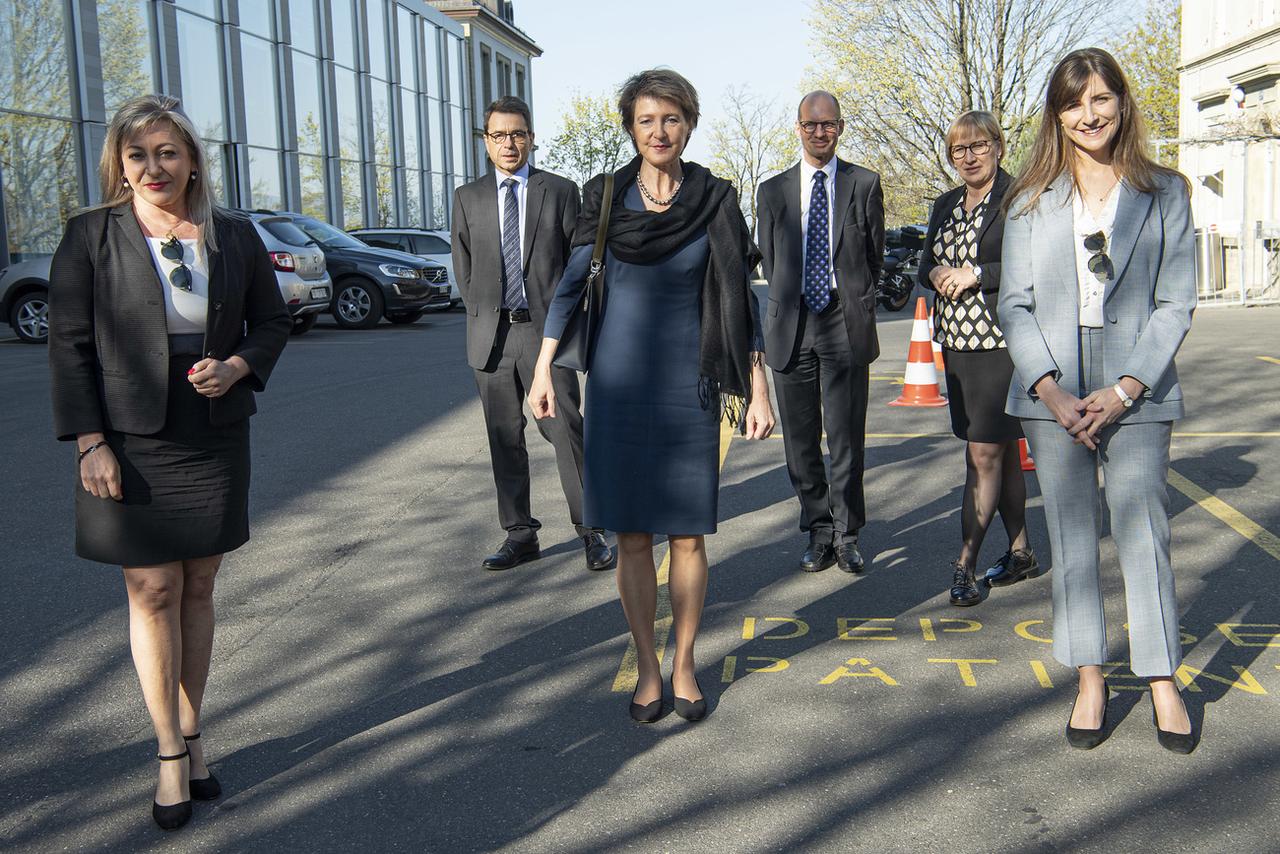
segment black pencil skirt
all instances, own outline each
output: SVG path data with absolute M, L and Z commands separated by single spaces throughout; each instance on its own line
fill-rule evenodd
M 76 552 L 81 558 L 122 566 L 146 566 L 220 554 L 234 550 L 249 539 L 247 503 L 250 474 L 249 419 L 224 427 L 213 427 L 209 421 L 209 401 L 194 390 L 187 378 L 187 371 L 200 357 L 197 353 L 170 357 L 166 423 L 160 432 L 144 436 L 108 430 L 105 437 L 121 466 L 123 501 L 95 498 L 83 488 L 76 472 Z
M 1020 421 L 1004 412 L 1014 368 L 1007 349 L 996 349 L 985 351 L 958 351 L 947 349 L 945 353 L 945 375 L 953 433 L 962 440 L 983 443 L 1001 443 L 1014 441 L 1023 437 Z

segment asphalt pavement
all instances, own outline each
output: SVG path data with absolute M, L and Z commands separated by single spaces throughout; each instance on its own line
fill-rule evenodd
M 1158 747 L 1143 684 L 1127 671 L 1122 584 L 1110 537 L 1101 542 L 1112 655 L 1111 738 L 1090 753 L 1069 749 L 1062 734 L 1073 695 L 1072 672 L 1051 658 L 1049 576 L 995 591 L 977 608 L 951 608 L 946 595 L 958 541 L 963 444 L 950 435 L 947 410 L 896 408 L 910 331 L 909 311 L 881 316 L 868 419 L 866 573 L 802 573 L 796 568 L 804 543 L 779 441 L 726 440 L 718 533 L 707 542 L 713 568 L 697 659 L 712 714 L 693 725 L 672 714 L 646 728 L 627 717 L 627 634 L 611 573 L 588 573 L 558 486 L 552 452 L 531 424 L 527 430 L 545 558 L 504 573 L 483 572 L 478 561 L 501 542 L 480 407 L 463 348 L 464 314 L 430 314 L 414 325 L 345 332 L 327 320 L 290 343 L 253 420 L 252 542 L 227 558 L 217 586 L 218 627 L 204 721 L 205 747 L 226 794 L 172 835 L 150 822 L 156 751 L 129 655 L 121 573 L 73 557 L 73 452 L 52 440 L 44 349 L 0 338 L 0 423 L 4 439 L 0 615 L 0 846 L 9 851 L 727 851 L 1280 851 L 1280 367 L 1279 308 L 1200 310 L 1178 361 L 1190 416 L 1175 427 L 1169 495 L 1186 665 L 1179 674 L 1204 741 L 1190 757 Z M 1038 485 L 1029 473 L 1031 541 L 1043 562 L 1050 558 Z M 1007 545 L 997 521 L 981 554 L 988 566 Z

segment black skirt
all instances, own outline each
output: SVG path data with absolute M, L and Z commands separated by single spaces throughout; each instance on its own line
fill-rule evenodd
M 197 393 L 186 377 L 189 367 L 201 358 L 197 353 L 170 357 L 166 420 L 162 431 L 144 436 L 108 430 L 105 437 L 121 466 L 123 501 L 95 498 L 83 488 L 76 473 L 76 552 L 81 558 L 122 566 L 146 566 L 221 554 L 238 548 L 249 539 L 247 506 L 250 471 L 249 419 L 222 428 L 209 424 L 209 399 Z
M 1020 423 L 1017 419 L 1005 413 L 1006 400 L 1013 374 L 1013 364 L 1006 348 L 980 351 L 945 350 L 945 375 L 953 433 L 961 440 L 984 443 L 1003 443 L 1020 439 L 1023 435 Z

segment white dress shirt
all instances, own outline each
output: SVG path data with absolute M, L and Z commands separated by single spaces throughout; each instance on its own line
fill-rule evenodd
M 834 272 L 834 232 L 836 219 L 834 209 L 835 184 L 837 160 L 833 157 L 821 169 L 813 166 L 806 160 L 802 158 L 800 162 L 800 207 L 801 249 L 800 266 L 804 268 L 810 204 L 814 181 L 814 174 L 820 171 L 825 175 L 824 184 L 827 193 L 828 211 L 828 248 L 831 270 L 831 289 L 837 288 Z
M 1075 237 L 1075 252 L 1079 293 L 1079 325 L 1084 327 L 1099 328 L 1103 327 L 1103 304 L 1106 286 L 1111 278 L 1101 279 L 1089 270 L 1089 262 L 1093 254 L 1084 247 L 1084 238 L 1099 231 L 1105 234 L 1105 253 L 1111 258 L 1112 246 L 1112 235 L 1118 202 L 1120 195 L 1118 181 L 1110 192 L 1097 218 L 1092 214 L 1078 190 L 1073 195 L 1073 218 Z
M 208 265 L 197 250 L 197 241 L 193 239 L 179 240 L 184 250 L 183 261 L 191 271 L 191 291 L 185 291 L 170 284 L 169 273 L 179 264 L 162 256 L 160 247 L 166 238 L 148 237 L 147 241 L 162 282 L 165 305 L 167 334 L 189 334 L 205 332 L 208 312 Z

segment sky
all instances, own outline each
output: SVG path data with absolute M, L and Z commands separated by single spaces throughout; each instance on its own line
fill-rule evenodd
M 709 160 L 708 131 L 715 120 L 724 116 L 720 105 L 727 87 L 744 85 L 759 95 L 778 99 L 779 107 L 789 111 L 799 99 L 809 53 L 809 4 L 798 0 L 596 0 L 514 0 L 515 23 L 545 50 L 543 56 L 533 60 L 531 75 L 534 122 L 537 136 L 544 147 L 558 134 L 561 117 L 573 93 L 614 95 L 619 85 L 633 73 L 656 66 L 667 66 L 687 77 L 699 92 L 702 116 L 684 158 L 705 164 Z

